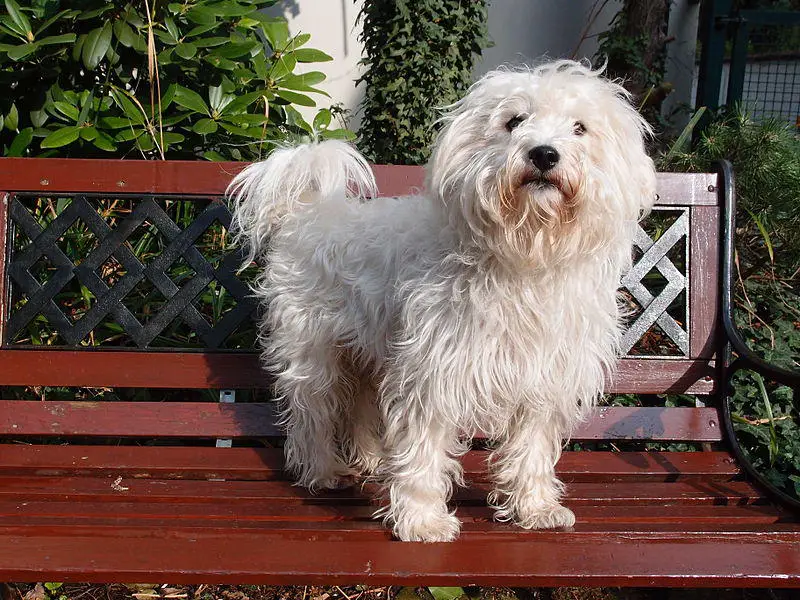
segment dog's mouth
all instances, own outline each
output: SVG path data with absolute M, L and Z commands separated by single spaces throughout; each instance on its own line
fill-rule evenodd
M 558 186 L 555 181 L 551 180 L 543 174 L 539 173 L 537 174 L 531 173 L 528 174 L 522 179 L 521 186 L 536 189 L 557 188 Z

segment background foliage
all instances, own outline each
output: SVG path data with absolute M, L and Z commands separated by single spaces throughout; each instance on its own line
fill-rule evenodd
M 349 131 L 328 129 L 333 117 L 329 109 L 320 110 L 310 124 L 302 118 L 295 105 L 315 106 L 314 96 L 327 95 L 315 86 L 325 79 L 323 72 L 295 73 L 298 64 L 332 60 L 326 53 L 306 46 L 310 34 L 290 35 L 285 18 L 268 16 L 258 10 L 274 4 L 277 0 L 189 0 L 180 3 L 139 0 L 123 3 L 100 0 L 5 0 L 5 14 L 0 14 L 0 111 L 0 147 L 6 156 L 110 156 L 183 159 L 252 159 L 263 155 L 274 141 L 321 131 L 322 137 L 349 137 Z
M 364 45 L 366 71 L 360 82 L 365 84 L 365 97 L 362 104 L 364 115 L 358 138 L 359 149 L 373 162 L 395 164 L 422 164 L 427 160 L 435 130 L 436 108 L 449 104 L 461 97 L 471 82 L 474 60 L 488 44 L 485 0 L 371 0 L 364 3 L 360 18 L 363 25 L 361 39 Z

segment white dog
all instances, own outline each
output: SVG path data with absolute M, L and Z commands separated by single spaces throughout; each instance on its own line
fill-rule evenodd
M 650 131 L 622 87 L 580 63 L 559 61 L 524 70 L 498 70 L 485 75 L 447 112 L 427 169 L 426 189 L 418 195 L 378 199 L 371 170 L 364 158 L 345 143 L 331 141 L 277 150 L 265 161 L 248 167 L 233 180 L 234 230 L 265 267 L 254 288 L 267 309 L 261 328 L 264 364 L 276 377 L 287 434 L 286 465 L 301 484 L 314 490 L 348 485 L 355 474 L 374 474 L 386 485 L 389 503 L 381 512 L 401 540 L 450 541 L 459 533 L 459 521 L 447 505 L 454 483 L 463 484 L 459 458 L 468 448 L 463 436 L 483 431 L 496 445 L 489 467 L 496 486 L 490 497 L 498 519 L 511 520 L 525 528 L 572 527 L 575 515 L 560 503 L 563 487 L 554 472 L 565 436 L 596 401 L 616 360 L 621 314 L 616 291 L 622 274 L 630 266 L 634 226 L 655 200 L 655 171 L 642 140 Z

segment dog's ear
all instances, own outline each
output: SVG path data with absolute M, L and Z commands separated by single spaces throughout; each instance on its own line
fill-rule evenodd
M 606 83 L 612 96 L 611 127 L 616 146 L 615 152 L 620 161 L 614 160 L 614 167 L 620 169 L 619 179 L 623 193 L 627 195 L 627 204 L 638 211 L 640 218 L 649 213 L 656 199 L 656 173 L 654 163 L 647 151 L 647 141 L 653 137 L 653 131 L 651 126 L 638 111 L 632 103 L 630 94 L 616 82 L 608 81 Z

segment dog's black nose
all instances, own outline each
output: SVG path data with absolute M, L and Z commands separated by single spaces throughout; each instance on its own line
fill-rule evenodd
M 551 169 L 558 163 L 560 156 L 556 149 L 548 145 L 543 145 L 533 148 L 529 153 L 529 157 L 534 164 L 543 172 Z

